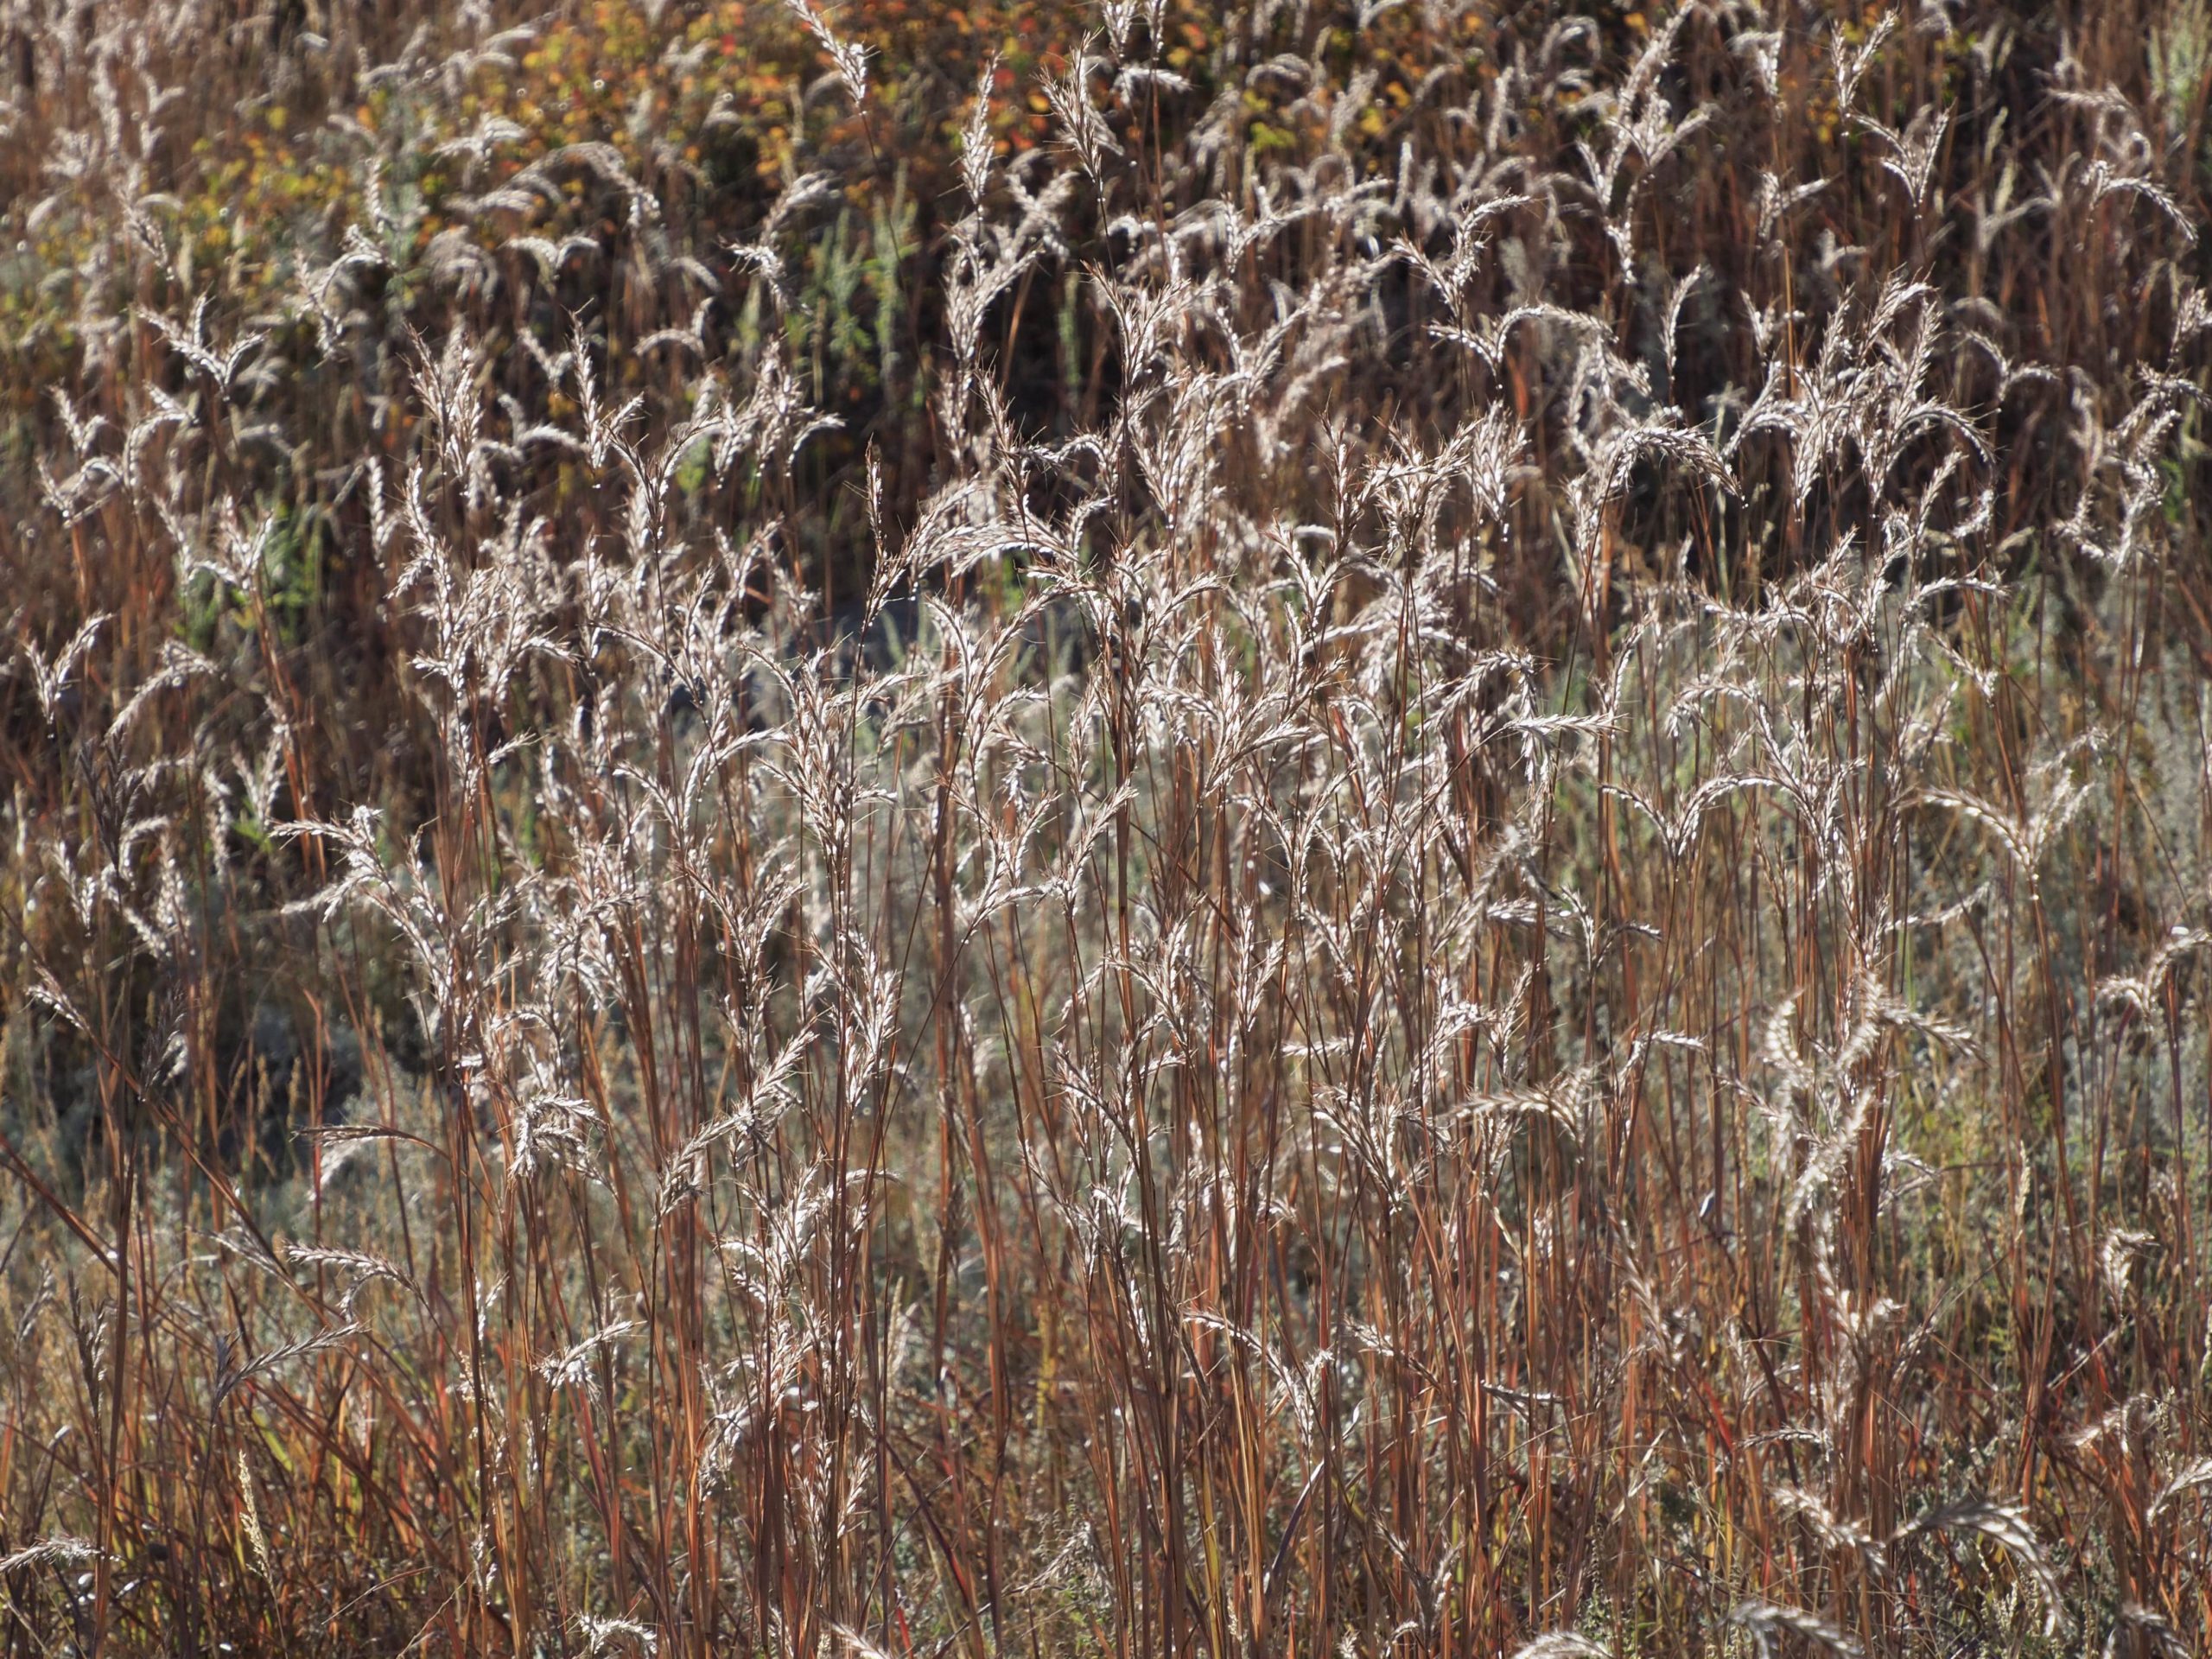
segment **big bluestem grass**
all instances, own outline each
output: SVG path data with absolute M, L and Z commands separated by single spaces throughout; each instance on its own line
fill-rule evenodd
M 613 205 L 582 247 L 454 231 L 404 264 L 383 183 L 270 310 L 181 265 L 162 196 L 193 53 L 226 96 L 449 95 L 545 21 L 474 10 L 385 42 L 386 19 L 16 5 L 6 166 L 97 226 L 63 385 L 16 429 L 2 823 L 0 1640 L 21 1653 L 1485 1655 L 2196 1652 L 2212 1634 L 2205 1242 L 2212 1211 L 2207 584 L 2201 549 L 2202 7 L 1883 14 L 1737 3 L 1610 19 L 1261 4 L 1179 69 L 1165 7 L 1109 4 L 1035 86 L 1052 142 L 998 154 L 982 78 L 928 247 L 856 239 L 842 164 L 880 180 L 901 117 L 845 8 L 795 8 L 860 141 L 791 175 L 738 238 L 687 246 L 679 185 L 584 143 L 513 172 L 478 220 L 582 192 Z M 855 353 L 891 387 L 862 419 L 824 395 Z

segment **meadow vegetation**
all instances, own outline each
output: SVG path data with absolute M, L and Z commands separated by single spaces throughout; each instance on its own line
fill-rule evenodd
M 2203 425 L 2212 16 L 2203 0 L 0 0 L 0 1648 L 26 1655 L 1408 1656 L 2190 1655 L 2212 1644 L 2212 608 Z

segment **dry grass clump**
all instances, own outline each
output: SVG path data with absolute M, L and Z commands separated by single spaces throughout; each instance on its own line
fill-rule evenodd
M 897 174 L 874 11 L 791 5 L 817 75 L 767 199 L 704 208 L 598 139 L 504 162 L 503 189 L 606 222 L 482 222 L 409 242 L 386 194 L 289 245 L 292 285 L 207 279 L 161 197 L 200 165 L 158 124 L 202 120 L 181 75 L 307 77 L 334 111 L 379 86 L 457 110 L 483 63 L 582 14 L 396 22 L 185 7 L 156 29 L 56 1 L 6 13 L 21 64 L 4 161 L 83 224 L 73 319 L 9 474 L 0 967 L 0 1632 L 22 1653 L 1467 1655 L 2191 1653 L 2212 1639 L 2208 1287 L 2212 619 L 2197 535 L 2206 300 L 2195 239 L 2212 28 L 2202 6 L 1882 13 L 1721 0 L 1626 16 L 1258 3 L 1198 49 L 1146 3 L 1058 11 L 1033 69 L 1047 142 L 1009 143 L 990 60 L 955 90 L 942 193 L 902 229 L 879 193 Z

